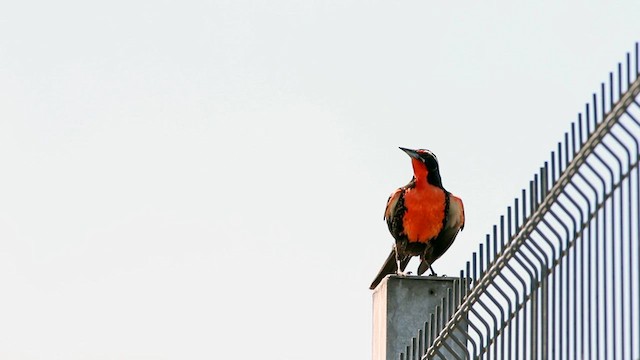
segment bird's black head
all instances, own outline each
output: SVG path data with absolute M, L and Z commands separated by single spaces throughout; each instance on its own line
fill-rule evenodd
M 426 176 L 426 180 L 431 184 L 435 186 L 442 187 L 442 185 L 437 158 L 434 153 L 429 150 L 423 149 L 414 150 L 400 147 L 401 150 L 408 154 L 411 158 L 417 160 L 412 162 L 414 165 L 414 173 L 415 177 Z

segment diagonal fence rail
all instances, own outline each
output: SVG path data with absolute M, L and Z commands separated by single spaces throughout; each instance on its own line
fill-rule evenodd
M 451 358 L 468 359 L 640 359 L 640 72 L 639 47 L 636 43 L 633 65 L 628 52 L 625 66 L 619 62 L 616 74 L 610 72 L 608 83 L 603 83 L 561 141 L 521 195 L 500 219 L 461 272 L 459 280 L 398 358 L 405 360 Z

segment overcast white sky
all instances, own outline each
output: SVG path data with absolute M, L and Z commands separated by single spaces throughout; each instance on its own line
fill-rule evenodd
M 0 359 L 369 359 L 371 351 L 371 293 L 367 287 L 393 244 L 382 217 L 388 193 L 411 180 L 410 160 L 397 146 L 432 149 L 439 157 L 444 187 L 464 199 L 468 222 L 451 249 L 434 266 L 439 273 L 455 275 L 553 149 L 590 96 L 640 38 L 640 3 L 555 3 L 395 1 L 103 1 L 4 1 L 0 10 Z

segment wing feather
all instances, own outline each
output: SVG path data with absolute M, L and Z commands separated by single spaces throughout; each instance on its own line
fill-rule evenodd
M 384 219 L 388 222 L 393 218 L 398 201 L 402 193 L 402 188 L 399 188 L 396 190 L 389 196 L 385 210 Z

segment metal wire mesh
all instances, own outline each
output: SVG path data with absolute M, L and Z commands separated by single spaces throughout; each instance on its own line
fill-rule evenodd
M 636 43 L 633 65 L 628 52 L 625 64 L 621 63 L 590 101 L 545 163 L 487 236 L 460 274 L 460 279 L 399 357 L 403 360 L 434 359 L 570 359 L 640 359 L 640 166 L 640 72 L 639 47 Z

